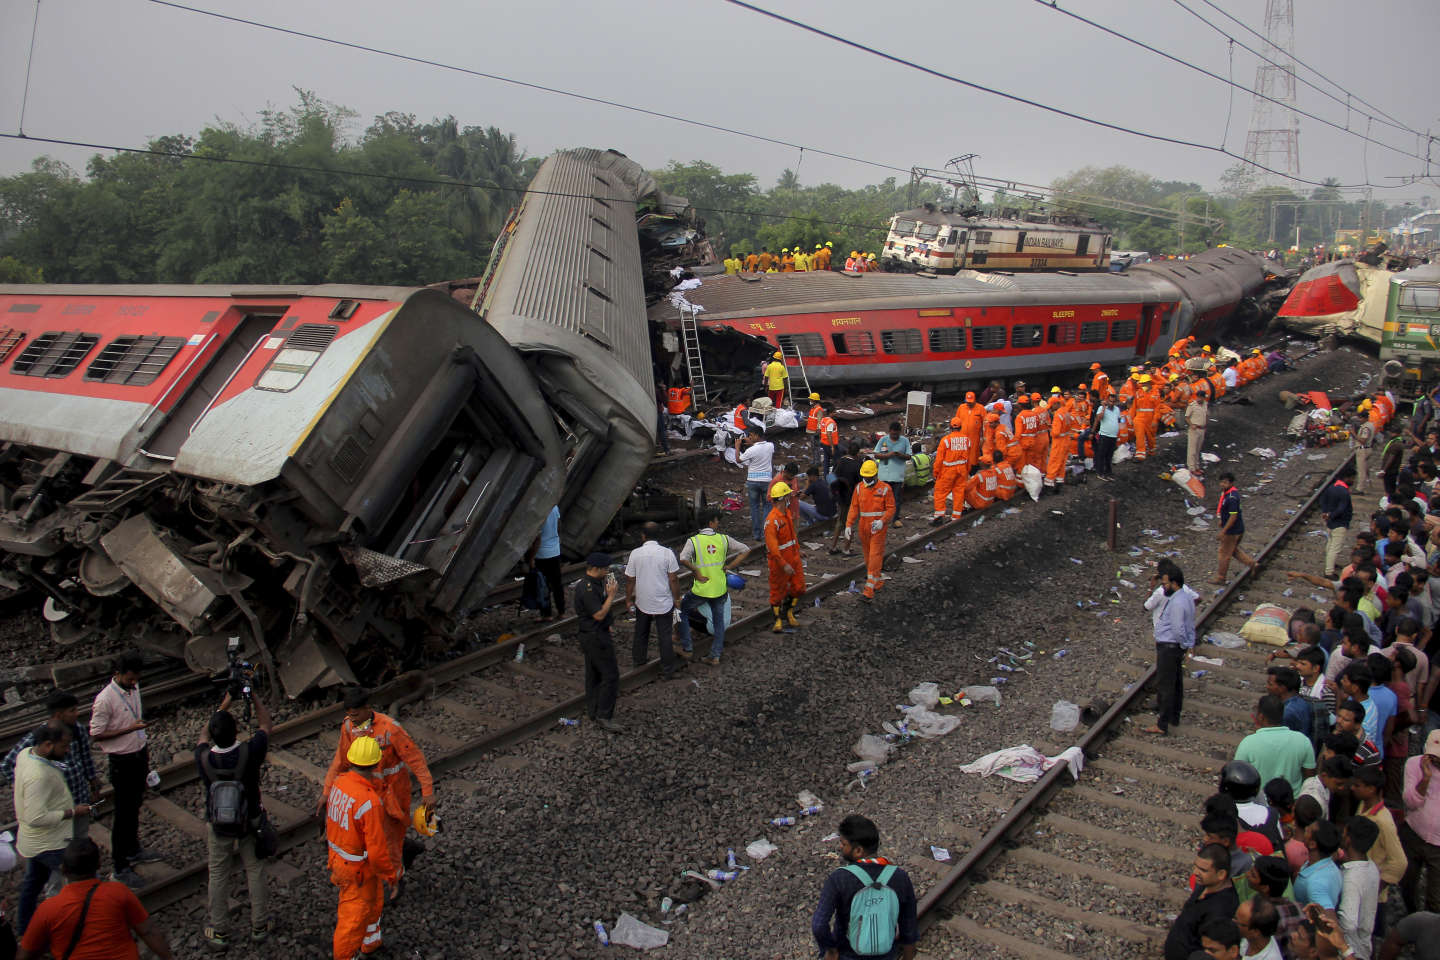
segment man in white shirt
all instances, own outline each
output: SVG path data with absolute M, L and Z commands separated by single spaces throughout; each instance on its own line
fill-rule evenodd
M 133 870 L 133 864 L 162 860 L 163 854 L 140 847 L 139 839 L 139 816 L 145 793 L 149 768 L 146 727 L 139 684 L 143 661 L 138 653 L 128 653 L 120 657 L 112 681 L 98 693 L 92 706 L 89 730 L 92 741 L 109 757 L 109 778 L 113 788 L 114 816 L 111 832 L 114 878 L 138 890 L 145 883 Z
M 1222 375 L 1227 391 L 1235 389 L 1238 383 L 1238 372 L 1234 361 L 1230 361 L 1225 368 Z
M 1275 937 L 1279 924 L 1279 913 L 1273 902 L 1261 894 L 1256 894 L 1251 899 L 1241 902 L 1235 913 L 1234 920 L 1240 931 L 1242 938 L 1240 957 L 1250 960 L 1285 960 Z
M 751 512 L 752 540 L 764 542 L 764 521 L 770 507 L 769 494 L 773 471 L 774 443 L 764 439 L 763 430 L 752 426 L 747 432 L 747 438 L 737 438 L 736 445 L 737 462 L 747 473 L 747 494 Z M 742 440 L 748 440 L 748 445 L 742 450 Z
M 637 668 L 648 662 L 648 641 L 652 625 L 656 634 L 664 678 L 669 679 L 686 666 L 674 653 L 672 642 L 673 612 L 681 597 L 677 577 L 679 564 L 673 551 L 659 543 L 659 524 L 648 521 L 642 529 L 644 543 L 630 552 L 625 571 L 627 586 L 627 603 L 636 613 L 636 623 L 632 650 L 632 665 Z
M 1354 956 L 1360 960 L 1370 960 L 1372 953 L 1372 937 L 1381 879 L 1378 868 L 1368 855 L 1379 834 L 1379 826 L 1373 821 L 1361 816 L 1355 816 L 1348 819 L 1344 828 L 1342 849 L 1336 855 L 1344 858 L 1341 864 L 1342 890 L 1337 912 L 1340 927 Z

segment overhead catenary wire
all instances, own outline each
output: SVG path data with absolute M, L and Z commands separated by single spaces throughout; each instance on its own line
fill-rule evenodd
M 1369 187 L 1379 189 L 1396 189 L 1399 185 L 1365 182 L 1354 184 L 1336 184 L 1294 176 L 1248 159 L 1224 147 L 1139 129 L 1089 116 L 966 79 L 834 33 L 814 25 L 741 0 L 723 0 L 727 3 L 879 58 L 942 80 L 1094 126 L 1153 141 L 1220 154 L 1264 172 L 1292 182 L 1311 186 L 1340 187 Z
M 152 156 L 165 159 L 239 165 L 339 177 L 347 177 L 442 187 L 473 189 L 490 192 L 602 201 L 606 203 L 634 203 L 632 198 L 504 186 L 495 184 L 438 177 L 422 177 L 277 161 L 118 145 L 71 139 L 0 132 L 0 139 Z M 884 225 L 755 210 L 702 206 L 693 206 L 697 212 L 871 230 L 883 230 Z
M 1227 85 L 1234 90 L 1239 90 L 1299 115 L 1365 141 L 1417 160 L 1425 161 L 1427 157 L 1371 137 L 1351 129 L 1347 126 L 1310 112 L 1259 91 L 1132 36 L 1071 10 L 1058 6 L 1058 0 L 1033 0 L 1040 6 L 1085 24 L 1119 40 L 1141 48 L 1164 59 Z M 1236 42 L 1233 38 L 1229 38 L 1231 45 Z M 1357 110 L 1363 116 L 1371 116 Z
M 28 104 L 28 96 L 30 89 L 31 74 L 35 44 L 38 31 L 38 21 L 40 10 L 41 0 L 36 0 L 34 16 L 32 22 L 32 30 L 27 58 L 24 85 L 18 125 L 19 131 L 23 134 L 25 117 Z

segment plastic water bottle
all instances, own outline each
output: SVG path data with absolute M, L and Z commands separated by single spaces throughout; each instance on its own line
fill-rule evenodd
M 570 727 L 578 726 L 579 722 L 578 719 L 561 717 L 559 720 L 559 725 Z
M 811 816 L 819 813 L 824 809 L 820 804 L 806 806 L 800 810 L 800 816 Z
M 733 848 L 727 848 L 727 866 L 731 871 L 735 870 L 737 865 L 735 853 Z
M 596 920 L 593 925 L 601 945 L 607 947 L 611 945 L 611 941 L 602 920 Z
M 713 880 L 723 882 L 727 882 L 738 877 L 739 871 L 712 869 L 706 871 L 706 876 Z
M 525 646 L 522 642 L 517 648 L 514 658 L 514 662 L 523 662 L 525 649 Z
M 1003 685 L 1008 682 L 1008 678 L 1001 676 L 1003 677 L 994 677 L 990 678 L 990 685 L 995 686 Z
M 792 816 L 780 816 L 772 819 L 768 821 L 769 825 L 776 826 L 790 826 L 796 824 L 796 818 Z
M 1057 660 L 1062 659 L 1068 655 L 1068 649 L 1062 649 L 1057 651 L 1052 655 L 1052 659 Z
M 673 905 L 673 899 L 667 896 L 661 901 L 660 909 L 662 914 L 668 913 L 671 909 Z

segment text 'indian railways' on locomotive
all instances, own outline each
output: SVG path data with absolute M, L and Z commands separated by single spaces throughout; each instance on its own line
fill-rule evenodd
M 1111 236 L 1094 223 L 1085 223 L 1075 218 L 1037 216 L 1034 220 L 967 216 L 952 209 L 929 205 L 897 214 L 891 219 L 889 232 L 880 256 L 882 269 L 893 272 L 919 272 L 952 273 L 962 269 L 1020 271 L 1043 270 L 1068 270 L 1083 271 L 1108 269 Z
M 36 591 L 60 643 L 101 637 L 182 657 L 198 672 L 224 667 L 228 639 L 235 636 L 293 695 L 315 685 L 382 678 L 414 664 L 425 637 L 457 638 L 464 620 L 514 568 L 555 504 L 565 512 L 565 548 L 583 554 L 639 478 L 654 446 L 654 399 L 635 207 L 655 186 L 642 167 L 611 151 L 571 150 L 547 158 L 503 233 L 477 297 L 462 300 L 441 290 L 353 286 L 211 287 L 0 286 L 0 589 Z

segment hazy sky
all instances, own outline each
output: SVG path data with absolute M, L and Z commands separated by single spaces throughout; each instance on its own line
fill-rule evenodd
M 1042 183 L 1083 165 L 1127 164 L 1165 179 L 1189 179 L 1211 187 L 1231 160 L 1215 153 L 1158 144 L 1084 125 L 924 75 L 716 0 L 524 0 L 504 3 L 371 0 L 193 0 L 198 7 L 664 111 L 897 166 L 938 165 L 961 153 L 978 152 L 977 173 Z M 291 106 L 296 86 L 358 111 L 355 134 L 377 113 L 393 110 L 510 130 L 531 155 L 578 145 L 616 148 L 649 167 L 697 159 L 758 175 L 764 185 L 801 160 L 796 150 L 204 17 L 142 0 L 42 0 L 24 128 L 29 135 L 137 146 L 156 135 L 195 132 L 209 122 L 250 124 L 264 106 Z M 1229 98 L 1227 88 L 1028 0 L 902 5 L 863 0 L 773 0 L 769 8 L 955 75 L 1098 118 L 1213 145 L 1223 142 Z M 1432 0 L 1298 0 L 1295 40 L 1296 55 L 1414 128 L 1440 130 L 1433 58 L 1440 27 L 1440 5 Z M 1223 74 L 1229 70 L 1226 41 L 1171 0 L 1066 0 L 1062 5 Z M 1301 175 L 1388 184 L 1387 176 L 1425 172 L 1421 164 L 1301 118 Z M 0 132 L 16 132 L 19 121 L 34 0 L 0 0 Z M 805 152 L 800 180 L 855 185 L 882 179 L 886 171 Z M 51 153 L 81 169 L 89 152 L 0 139 L 0 174 L 23 170 L 39 154 Z M 1227 139 L 1232 151 L 1243 152 L 1252 98 L 1236 91 Z M 1248 24 L 1263 30 L 1264 0 L 1213 0 Z M 1343 124 L 1346 109 L 1301 85 L 1300 106 Z M 1247 86 L 1255 83 L 1255 57 L 1236 47 L 1233 78 Z M 1375 194 L 1392 201 L 1440 195 L 1435 182 Z M 1414 136 L 1376 125 L 1371 134 L 1424 155 Z M 1212 19 L 1221 17 L 1202 0 L 1183 0 Z M 1439 145 L 1432 177 L 1440 183 Z

